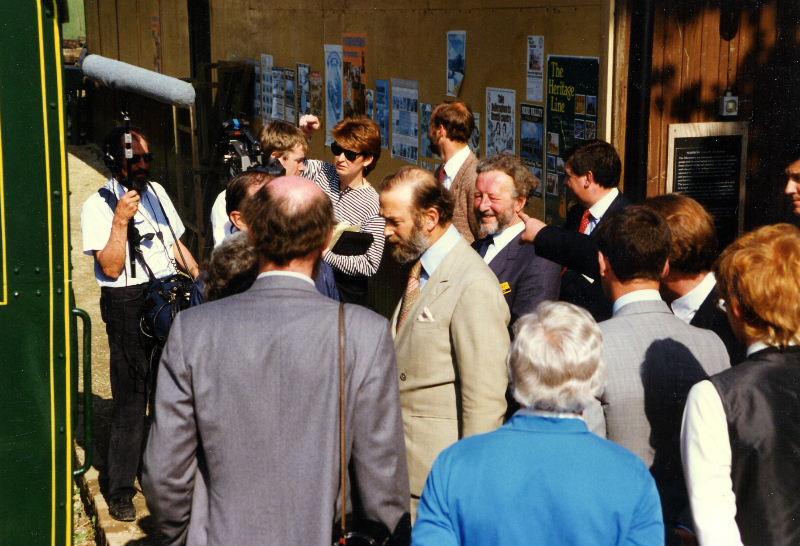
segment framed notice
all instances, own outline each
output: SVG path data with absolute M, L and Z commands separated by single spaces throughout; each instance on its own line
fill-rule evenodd
M 709 122 L 704 123 L 670 124 L 667 173 L 667 192 L 680 192 L 700 202 L 714 218 L 720 246 L 724 247 L 736 238 L 743 231 L 747 140 L 747 122 Z

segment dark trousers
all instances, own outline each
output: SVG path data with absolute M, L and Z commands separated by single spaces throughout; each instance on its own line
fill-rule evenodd
M 134 481 L 138 471 L 146 437 L 146 417 L 149 371 L 154 344 L 141 333 L 139 316 L 146 288 L 146 284 L 127 287 L 102 287 L 100 304 L 101 314 L 106 326 L 110 350 L 110 378 L 113 403 L 106 471 L 108 500 L 135 495 Z

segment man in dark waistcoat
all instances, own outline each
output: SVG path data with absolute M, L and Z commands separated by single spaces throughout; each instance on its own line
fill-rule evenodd
M 739 365 L 695 385 L 690 392 L 685 410 L 682 434 L 682 451 L 685 473 L 697 535 L 701 544 L 786 546 L 800 544 L 800 404 L 800 307 L 800 229 L 787 223 L 762 228 L 741 237 L 725 250 L 715 268 L 721 306 L 725 309 L 735 334 L 747 347 L 747 358 Z

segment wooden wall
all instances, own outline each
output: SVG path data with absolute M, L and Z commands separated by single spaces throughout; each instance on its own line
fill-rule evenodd
M 788 207 L 782 193 L 784 182 L 781 173 L 787 164 L 800 156 L 800 146 L 796 126 L 800 113 L 800 34 L 797 29 L 800 24 L 800 4 L 795 0 L 772 0 L 721 2 L 717 0 L 656 0 L 654 39 L 647 195 L 664 194 L 666 181 L 669 123 L 722 121 L 749 121 L 749 141 L 745 215 L 745 228 L 787 219 Z M 618 10 L 618 65 L 626 61 L 629 6 Z M 718 114 L 718 100 L 729 88 L 739 99 L 739 117 L 722 119 Z M 624 143 L 624 89 L 617 89 L 615 95 L 622 98 L 615 107 L 615 144 Z M 724 39 L 721 24 L 728 3 L 735 8 L 735 35 L 729 40 Z
M 87 45 L 90 53 L 98 54 L 179 78 L 188 78 L 190 74 L 189 39 L 187 1 L 169 0 L 84 0 L 86 21 Z

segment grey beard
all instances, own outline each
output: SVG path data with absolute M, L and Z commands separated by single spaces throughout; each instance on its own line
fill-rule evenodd
M 399 264 L 405 264 L 419 259 L 422 255 L 430 246 L 430 242 L 426 236 L 419 230 L 415 229 L 411 236 L 410 240 L 406 242 L 402 241 L 391 245 L 390 250 L 393 257 Z

